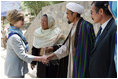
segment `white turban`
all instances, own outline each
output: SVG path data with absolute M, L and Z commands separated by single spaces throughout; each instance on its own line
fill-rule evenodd
M 80 14 L 82 14 L 84 11 L 84 7 L 76 3 L 70 2 L 71 3 L 67 3 L 66 8 L 72 11 L 72 12 L 76 12 Z

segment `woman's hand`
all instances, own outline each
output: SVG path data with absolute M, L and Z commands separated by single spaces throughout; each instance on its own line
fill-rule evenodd
M 53 52 L 53 47 L 46 47 L 45 50 L 46 54 L 47 53 Z
M 34 61 L 43 62 L 41 63 L 47 64 L 49 62 L 48 57 L 49 56 L 44 55 L 42 56 L 35 56 L 33 60 Z
M 43 55 L 41 60 L 42 60 L 43 65 L 44 64 L 47 64 L 49 62 L 48 57 L 49 56 Z

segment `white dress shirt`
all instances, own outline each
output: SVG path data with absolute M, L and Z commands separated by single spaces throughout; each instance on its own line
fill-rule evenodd
M 101 25 L 102 29 L 100 34 L 102 34 L 102 33 L 107 25 L 111 18 L 110 19 L 105 22 L 105 23 Z

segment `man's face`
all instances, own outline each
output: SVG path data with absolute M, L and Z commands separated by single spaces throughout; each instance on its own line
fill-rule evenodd
M 96 14 L 95 6 L 96 5 L 92 4 L 91 11 L 91 16 L 92 20 L 96 23 L 99 23 L 101 21 L 102 17 L 100 13 L 100 12 L 99 10 Z
M 71 11 L 67 9 L 66 13 L 67 15 L 68 22 L 69 24 L 73 22 L 74 21 L 74 17 Z

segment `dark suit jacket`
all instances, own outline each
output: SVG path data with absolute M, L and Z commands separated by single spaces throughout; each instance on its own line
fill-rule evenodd
M 90 78 L 91 77 L 98 77 L 96 78 L 100 77 L 104 78 L 105 77 L 117 77 L 117 75 L 115 69 L 114 57 L 115 41 L 115 34 L 117 29 L 114 19 L 112 18 L 108 23 L 101 35 L 97 43 L 96 44 L 96 45 L 90 55 L 89 71 Z

